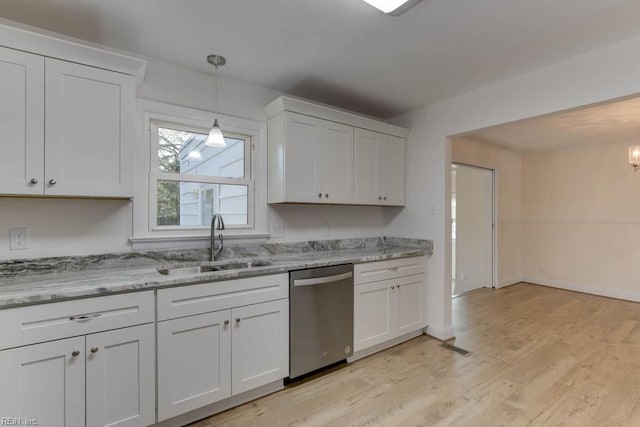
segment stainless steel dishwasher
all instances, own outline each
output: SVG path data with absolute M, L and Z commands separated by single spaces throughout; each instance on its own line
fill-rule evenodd
M 340 361 L 352 355 L 354 323 L 353 315 L 354 299 L 353 276 L 353 264 L 294 271 L 290 272 L 290 378 L 294 378 Z

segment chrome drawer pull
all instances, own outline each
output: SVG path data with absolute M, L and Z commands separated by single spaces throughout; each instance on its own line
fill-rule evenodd
M 395 266 L 397 267 L 391 267 L 387 269 L 390 271 L 394 271 L 398 270 L 399 267 Z
M 94 318 L 100 317 L 103 313 L 94 313 L 88 315 L 70 316 L 69 319 L 70 321 L 83 322 L 88 321 Z

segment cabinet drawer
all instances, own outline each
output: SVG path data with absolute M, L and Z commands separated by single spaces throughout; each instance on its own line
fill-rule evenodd
M 426 261 L 426 257 L 412 257 L 406 258 L 358 264 L 354 265 L 354 285 L 384 280 L 423 273 L 427 270 L 425 265 Z
M 147 291 L 107 296 L 13 308 L 0 310 L 0 349 L 15 347 L 58 339 L 153 322 L 154 318 L 154 302 L 153 291 Z
M 288 274 L 279 274 L 217 282 L 159 290 L 157 296 L 157 312 L 159 321 L 188 316 L 279 299 L 288 298 Z

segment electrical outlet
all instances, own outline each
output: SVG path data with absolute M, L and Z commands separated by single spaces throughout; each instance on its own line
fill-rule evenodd
M 16 228 L 14 229 L 10 229 L 10 250 L 21 250 L 28 249 L 29 245 L 28 228 Z

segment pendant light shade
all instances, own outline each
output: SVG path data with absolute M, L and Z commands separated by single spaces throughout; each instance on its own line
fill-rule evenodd
M 216 118 L 210 130 L 205 144 L 206 146 L 219 148 L 227 146 L 221 129 L 218 124 L 218 120 Z M 217 76 L 217 68 L 226 64 L 226 59 L 219 55 L 212 54 L 207 57 L 208 62 L 215 67 L 215 74 L 214 107 L 217 107 L 217 97 L 218 93 Z
M 214 123 L 209 132 L 205 145 L 211 147 L 226 147 L 226 143 L 222 132 L 218 124 L 217 118 Z
M 392 16 L 398 16 L 404 13 L 422 1 L 423 0 L 363 0 L 366 2 L 375 7 L 383 12 Z

